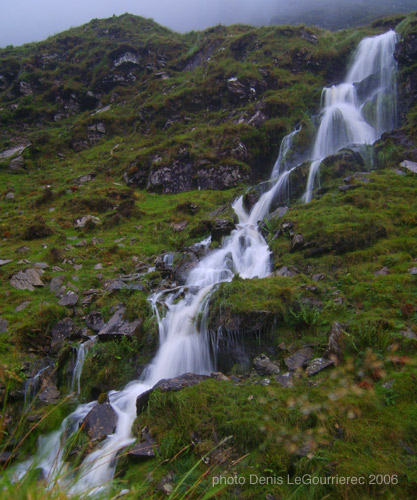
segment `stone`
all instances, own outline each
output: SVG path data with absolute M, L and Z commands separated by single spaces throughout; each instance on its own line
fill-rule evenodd
M 400 165 L 402 167 L 415 174 L 417 174 L 417 163 L 408 160 L 404 160 Z
M 285 388 L 289 388 L 293 387 L 294 383 L 293 382 L 293 378 L 292 373 L 288 372 L 286 373 L 281 375 L 275 376 L 275 380 L 281 387 Z
M 15 194 L 12 192 L 8 192 L 5 197 L 5 199 L 9 201 L 14 199 L 15 198 Z
M 71 291 L 67 291 L 65 295 L 58 301 L 58 305 L 64 306 L 67 307 L 72 307 L 76 305 L 78 301 L 79 297 L 78 296 L 75 292 Z
M 127 454 L 128 458 L 132 459 L 136 461 L 141 461 L 145 459 L 152 458 L 156 457 L 156 446 L 155 442 L 151 436 L 147 427 L 144 427 L 141 432 L 141 441 L 137 443 L 129 450 Z
M 121 279 L 119 278 L 120 279 L 111 280 L 106 283 L 104 287 L 105 288 L 107 292 L 111 293 L 115 291 L 124 290 L 136 290 L 145 291 L 146 287 L 144 285 L 136 283 L 127 283 Z
M 115 312 L 106 325 L 102 327 L 98 333 L 98 340 L 110 340 L 116 338 L 120 338 L 123 336 L 127 337 L 131 337 L 141 328 L 143 321 L 141 318 L 135 320 L 131 322 L 122 318 L 125 312 L 125 307 L 119 307 Z
M 27 143 L 26 145 L 20 145 L 10 149 L 4 151 L 0 153 L 0 160 L 6 159 L 12 157 L 16 155 L 18 155 L 18 156 L 22 154 L 24 150 L 31 146 L 31 143 Z
M 47 263 L 43 262 L 38 262 L 34 264 L 34 268 L 44 270 L 48 268 L 50 266 Z
M 286 266 L 284 266 L 273 273 L 277 276 L 286 277 L 292 277 L 297 275 L 298 274 L 295 270 L 291 269 Z
M 98 332 L 105 327 L 105 323 L 102 316 L 100 312 L 96 311 L 91 311 L 87 316 L 85 321 L 87 327 L 96 332 Z
M 8 325 L 8 321 L 5 319 L 0 317 L 0 333 L 3 333 L 7 332 Z
M 117 414 L 109 402 L 105 402 L 101 404 L 98 403 L 93 407 L 80 424 L 81 429 L 83 430 L 92 441 L 100 441 L 104 439 L 115 432 L 117 423 Z
M 310 361 L 306 369 L 306 372 L 308 376 L 312 376 L 318 373 L 328 367 L 334 364 L 333 361 L 325 358 L 317 358 Z
M 61 276 L 56 276 L 52 278 L 50 282 L 50 289 L 52 292 L 56 292 L 62 287 L 64 278 Z
M 81 185 L 87 182 L 89 182 L 93 181 L 96 175 L 95 173 L 88 173 L 90 174 L 83 175 L 76 178 L 73 182 L 77 185 Z
M 101 270 L 103 269 L 103 265 L 102 263 L 98 263 L 94 266 L 94 270 Z
M 400 331 L 400 333 L 403 337 L 408 339 L 417 340 L 417 336 L 411 329 L 407 329 L 407 330 Z
M 278 365 L 270 360 L 265 354 L 261 354 L 255 358 L 253 362 L 253 366 L 255 370 L 258 374 L 262 376 L 267 375 L 277 375 L 280 373 L 280 369 Z
M 305 347 L 300 349 L 295 353 L 285 358 L 284 361 L 289 370 L 294 371 L 307 365 L 308 361 L 312 359 L 314 355 L 313 349 L 309 347 Z
M 295 234 L 292 240 L 291 245 L 290 251 L 291 253 L 299 250 L 303 248 L 305 243 L 305 241 L 303 235 L 299 233 Z
M 417 275 L 417 267 L 413 267 L 409 269 L 409 273 L 412 275 Z
M 343 352 L 345 332 L 343 328 L 339 322 L 333 322 L 329 335 L 328 346 L 325 352 L 325 356 L 329 357 L 331 359 L 337 364 L 341 363 L 343 360 Z
M 0 259 L 0 267 L 5 265 L 11 262 L 13 262 L 13 260 L 9 259 Z
M 34 291 L 36 287 L 43 287 L 44 285 L 41 280 L 38 270 L 31 268 L 29 268 L 24 270 L 20 271 L 13 275 L 10 281 L 10 285 L 16 289 Z
M 57 388 L 55 384 L 51 383 L 47 383 L 43 389 L 41 391 L 38 396 L 40 401 L 47 404 L 55 404 L 60 396 L 60 392 Z

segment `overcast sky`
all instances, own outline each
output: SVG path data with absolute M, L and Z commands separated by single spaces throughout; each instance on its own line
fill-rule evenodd
M 53 34 L 58 33 L 70 27 L 78 26 L 87 22 L 94 18 L 110 17 L 114 14 L 119 15 L 127 12 L 151 18 L 163 25 L 179 31 L 188 31 L 192 29 L 202 29 L 219 23 L 226 24 L 238 22 L 245 22 L 253 24 L 268 24 L 271 16 L 271 12 L 276 12 L 276 5 L 285 0 L 0 0 L 0 48 L 9 44 L 18 45 L 28 42 L 41 40 Z

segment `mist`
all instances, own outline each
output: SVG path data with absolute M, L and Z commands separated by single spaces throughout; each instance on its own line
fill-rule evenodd
M 0 7 L 0 47 L 38 41 L 69 28 L 83 24 L 94 18 L 103 18 L 128 12 L 150 18 L 163 25 L 180 32 L 203 29 L 218 24 L 227 25 L 237 23 L 257 25 L 276 23 L 296 23 L 300 22 L 323 25 L 332 29 L 338 29 L 338 24 L 326 26 L 327 14 L 337 15 L 341 7 L 344 14 L 348 8 L 359 12 L 367 12 L 374 17 L 397 11 L 409 11 L 417 8 L 415 0 L 294 0 L 290 2 L 286 0 L 106 0 L 36 0 L 15 0 L 11 2 L 3 1 Z M 309 22 L 309 12 L 314 15 Z

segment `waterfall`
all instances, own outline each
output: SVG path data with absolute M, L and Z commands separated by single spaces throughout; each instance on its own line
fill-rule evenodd
M 396 98 L 396 73 L 397 65 L 393 55 L 398 35 L 392 30 L 384 34 L 364 39 L 360 43 L 347 74 L 345 82 L 323 89 L 321 118 L 311 155 L 311 164 L 304 199 L 305 203 L 311 201 L 321 162 L 328 156 L 336 153 L 343 148 L 374 143 L 384 132 L 395 127 L 397 119 Z
M 156 355 L 139 379 L 130 383 L 122 390 L 109 392 L 109 400 L 118 417 L 115 434 L 110 435 L 85 458 L 76 475 L 63 460 L 63 441 L 76 432 L 79 424 L 96 403 L 82 404 L 64 420 L 59 430 L 41 439 L 37 454 L 15 468 L 15 479 L 23 477 L 29 467 L 40 467 L 50 482 L 56 481 L 71 494 L 87 495 L 101 492 L 113 478 L 118 451 L 135 441 L 131 429 L 136 416 L 136 400 L 139 395 L 151 388 L 161 379 L 175 377 L 188 372 L 207 374 L 215 370 L 216 339 L 211 338 L 207 325 L 208 308 L 211 295 L 219 283 L 231 281 L 236 273 L 245 279 L 267 277 L 270 272 L 270 251 L 256 224 L 269 213 L 272 202 L 285 193 L 291 171 L 298 166 L 291 161 L 291 143 L 301 128 L 297 128 L 283 139 L 278 158 L 272 170 L 270 188 L 262 195 L 249 213 L 245 210 L 242 196 L 234 202 L 233 208 L 239 220 L 237 227 L 228 237 L 224 238 L 220 248 L 208 252 L 191 271 L 184 286 L 155 293 L 149 298 L 158 321 L 160 344 Z M 313 162 L 311 166 L 305 200 L 311 200 L 314 181 L 321 161 L 326 156 L 348 145 L 374 142 L 381 130 L 389 127 L 387 115 L 380 107 L 394 87 L 392 69 L 395 65 L 392 56 L 396 35 L 391 31 L 384 35 L 364 40 L 360 45 L 345 83 L 324 89 L 322 118 L 313 149 Z M 209 238 L 199 244 L 207 249 L 210 243 Z M 160 312 L 159 305 L 163 305 L 164 314 Z
M 74 367 L 72 374 L 71 386 L 71 390 L 76 390 L 78 396 L 81 392 L 80 383 L 85 358 L 90 348 L 94 345 L 97 336 L 91 336 L 89 340 L 85 342 L 81 343 L 76 346 L 76 359 Z

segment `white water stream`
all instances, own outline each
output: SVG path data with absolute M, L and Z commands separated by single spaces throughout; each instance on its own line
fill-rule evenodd
M 119 417 L 116 432 L 109 436 L 88 455 L 75 475 L 64 462 L 62 454 L 63 442 L 78 429 L 79 424 L 96 402 L 81 405 L 64 420 L 59 430 L 41 439 L 37 453 L 29 460 L 17 466 L 14 473 L 16 479 L 21 478 L 31 466 L 40 467 L 51 484 L 57 481 L 71 493 L 86 495 L 101 491 L 108 486 L 114 474 L 117 452 L 135 441 L 130 429 L 136 416 L 136 398 L 162 379 L 175 377 L 188 372 L 207 374 L 215 370 L 215 347 L 207 328 L 207 320 L 209 297 L 218 283 L 231 281 L 235 273 L 246 279 L 266 277 L 270 272 L 270 251 L 266 242 L 258 230 L 257 222 L 267 215 L 274 199 L 285 192 L 291 170 L 296 167 L 287 158 L 293 140 L 299 128 L 283 139 L 279 157 L 273 169 L 270 189 L 262 195 L 249 214 L 244 209 L 242 196 L 232 205 L 239 219 L 237 229 L 224 239 L 221 248 L 208 252 L 190 273 L 184 287 L 156 293 L 150 299 L 159 323 L 160 346 L 154 359 L 145 370 L 139 380 L 129 383 L 123 390 L 109 392 L 109 401 Z M 313 155 L 319 163 L 316 167 L 312 165 L 305 200 L 311 199 L 314 180 L 319 164 L 324 157 L 351 143 L 371 143 L 387 125 L 383 112 L 379 110 L 379 96 L 389 91 L 375 90 L 392 87 L 392 83 L 387 84 L 383 78 L 393 79 L 390 71 L 386 70 L 387 60 L 391 58 L 396 37 L 394 31 L 389 33 L 362 41 L 345 83 L 324 90 L 324 107 L 321 122 L 313 150 Z M 377 86 L 370 84 L 366 99 L 358 99 L 354 82 L 362 81 L 376 72 L 383 76 Z M 364 105 L 371 101 L 377 103 L 376 122 L 367 122 L 364 117 Z M 167 312 L 162 318 L 157 304 L 163 304 Z M 211 243 L 209 239 L 200 244 L 206 247 Z

